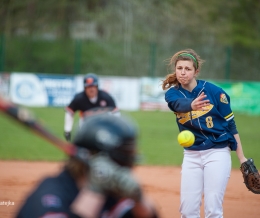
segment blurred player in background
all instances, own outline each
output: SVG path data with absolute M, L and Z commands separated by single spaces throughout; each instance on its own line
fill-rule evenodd
M 236 151 L 240 164 L 247 160 L 244 155 L 240 139 L 234 119 L 234 115 L 230 106 L 230 98 L 224 90 L 209 82 L 196 79 L 201 68 L 203 61 L 193 50 L 188 49 L 177 52 L 170 60 L 169 65 L 172 69 L 172 73 L 167 75 L 162 85 L 163 90 L 168 90 L 165 94 L 165 99 L 169 107 L 176 115 L 176 121 L 180 131 L 185 130 L 189 130 L 195 134 L 195 143 L 190 147 L 185 147 L 181 175 L 181 200 L 180 211 L 183 218 L 194 218 L 200 217 L 200 207 L 203 193 L 204 195 L 204 205 L 205 217 L 211 218 L 216 217 L 220 218 L 223 217 L 223 200 L 231 169 L 231 159 L 230 150 Z
M 80 124 L 83 116 L 84 116 L 84 112 L 93 108 L 100 107 L 111 107 L 116 109 L 116 105 L 114 99 L 106 92 L 102 90 L 99 90 L 98 86 L 99 84 L 97 75 L 92 73 L 88 73 L 84 78 L 84 91 L 81 92 L 77 94 L 76 95 L 71 102 L 65 109 L 64 136 L 68 142 L 69 141 L 71 140 L 71 132 L 73 127 L 74 117 L 75 112 L 79 111 L 80 113 Z
M 55 177 L 50 177 L 43 180 L 35 190 L 31 193 L 18 213 L 17 218 L 99 218 L 154 218 L 158 217 L 156 210 L 152 203 L 144 194 L 141 186 L 132 173 L 132 168 L 135 164 L 137 149 L 137 129 L 135 124 L 130 120 L 123 117 L 114 116 L 106 114 L 101 114 L 85 118 L 82 123 L 81 127 L 77 132 L 73 142 L 79 149 L 83 149 L 81 157 L 70 157 L 66 163 L 62 171 Z

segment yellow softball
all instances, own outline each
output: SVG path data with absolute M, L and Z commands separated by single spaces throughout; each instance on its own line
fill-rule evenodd
M 181 131 L 178 135 L 177 139 L 179 144 L 184 147 L 189 147 L 193 145 L 195 140 L 195 136 L 194 135 L 191 131 L 185 130 L 183 131 Z

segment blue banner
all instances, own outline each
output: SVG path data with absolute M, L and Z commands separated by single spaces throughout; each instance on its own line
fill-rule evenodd
M 14 103 L 30 106 L 55 106 L 60 107 L 68 105 L 74 96 L 76 92 L 76 81 L 74 76 L 62 76 L 38 74 L 16 73 L 11 74 L 11 83 L 10 87 L 11 99 Z

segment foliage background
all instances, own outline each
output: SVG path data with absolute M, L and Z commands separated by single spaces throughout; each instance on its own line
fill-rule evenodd
M 0 7 L 0 72 L 30 72 L 60 74 L 82 74 L 93 72 L 102 75 L 143 76 L 165 76 L 167 72 L 167 59 L 180 49 L 192 48 L 198 52 L 202 58 L 206 60 L 200 76 L 205 79 L 232 80 L 260 80 L 259 68 L 260 46 L 260 0 L 232 0 L 228 1 L 220 0 L 185 0 L 181 1 L 173 0 L 133 0 L 129 1 L 115 0 L 67 0 L 57 1 L 47 0 L 43 1 L 37 0 L 2 0 Z

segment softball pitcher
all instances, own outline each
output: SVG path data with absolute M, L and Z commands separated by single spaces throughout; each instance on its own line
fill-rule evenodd
M 172 73 L 168 74 L 162 84 L 162 89 L 167 90 L 165 94 L 165 98 L 169 108 L 176 114 L 176 121 L 180 131 L 185 130 L 189 130 L 193 132 L 195 136 L 195 143 L 190 147 L 185 147 L 181 175 L 181 193 L 180 212 L 182 218 L 196 218 L 200 217 L 200 208 L 203 194 L 204 196 L 204 205 L 205 217 L 210 218 L 219 218 L 223 217 L 223 200 L 231 169 L 231 151 L 236 151 L 240 164 L 247 160 L 244 156 L 240 139 L 234 119 L 234 115 L 230 106 L 230 98 L 224 90 L 217 86 L 206 81 L 196 79 L 204 61 L 191 49 L 187 49 L 178 52 L 172 56 L 169 62 L 169 67 L 172 67 Z

